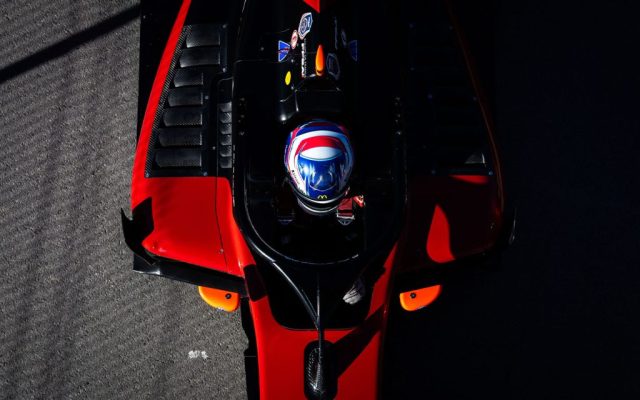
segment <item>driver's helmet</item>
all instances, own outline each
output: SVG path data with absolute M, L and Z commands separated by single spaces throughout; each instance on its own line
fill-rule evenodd
M 301 207 L 310 214 L 319 215 L 327 214 L 335 210 L 348 189 L 348 182 L 353 168 L 354 158 L 353 152 L 346 129 L 342 126 L 325 120 L 313 120 L 294 129 L 288 136 L 284 158 L 285 167 L 288 173 L 290 183 Z

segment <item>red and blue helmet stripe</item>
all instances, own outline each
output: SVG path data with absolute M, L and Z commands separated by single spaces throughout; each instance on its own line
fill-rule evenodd
M 324 120 L 313 120 L 298 127 L 291 132 L 287 139 L 284 158 L 284 162 L 292 185 L 298 194 L 303 196 L 307 202 L 315 203 L 320 205 L 330 203 L 335 201 L 343 196 L 348 186 L 348 181 L 353 168 L 354 157 L 347 131 L 343 126 Z

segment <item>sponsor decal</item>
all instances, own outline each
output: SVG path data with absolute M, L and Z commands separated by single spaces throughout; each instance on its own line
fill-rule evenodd
M 282 62 L 287 56 L 288 55 L 291 48 L 290 44 L 279 39 L 278 44 L 278 62 Z
M 357 40 L 353 40 L 348 43 L 348 47 L 349 53 L 352 59 L 357 62 L 358 60 Z
M 342 46 L 346 48 L 347 46 L 347 37 L 346 32 L 343 28 L 341 31 L 341 36 Z
M 300 20 L 298 30 L 298 34 L 300 39 L 303 40 L 310 31 L 313 23 L 313 19 L 312 15 L 309 11 L 308 13 L 303 14 Z
M 291 78 L 292 76 L 291 71 L 287 71 L 286 75 L 285 76 L 285 83 L 288 87 L 289 86 L 291 82 Z
M 317 198 L 319 200 L 324 200 L 328 199 L 328 196 L 324 194 L 320 194 L 322 195 L 318 195 Z
M 292 32 L 290 43 L 291 47 L 291 49 L 295 49 L 297 46 L 298 40 L 299 38 L 297 29 Z
M 335 80 L 339 80 L 340 76 L 340 67 L 339 63 L 338 58 L 335 53 L 330 53 L 327 55 L 326 62 L 326 68 L 328 72 Z

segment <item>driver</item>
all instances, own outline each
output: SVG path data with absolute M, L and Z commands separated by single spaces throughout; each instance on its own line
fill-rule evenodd
M 347 131 L 343 126 L 324 120 L 313 120 L 294 129 L 288 137 L 284 157 L 284 162 L 293 191 L 301 208 L 307 213 L 320 216 L 335 213 L 349 188 L 348 184 L 354 162 L 354 156 Z
M 352 200 L 346 197 L 349 189 L 348 183 L 354 165 L 354 157 L 348 133 L 343 126 L 324 120 L 313 120 L 298 127 L 291 132 L 287 140 L 284 157 L 284 162 L 290 184 L 301 208 L 306 212 L 312 215 L 323 216 L 334 212 L 344 226 L 353 220 L 353 214 L 350 210 Z M 364 296 L 366 292 L 362 279 L 358 278 L 352 288 L 344 295 L 343 300 L 350 305 L 358 303 Z M 361 202 L 363 196 L 357 196 Z

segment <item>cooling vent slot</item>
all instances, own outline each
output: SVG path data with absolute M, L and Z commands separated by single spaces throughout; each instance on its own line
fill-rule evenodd
M 219 168 L 231 168 L 232 164 L 232 135 L 231 137 L 232 129 L 232 105 L 231 101 L 220 103 L 219 102 L 217 111 L 218 117 L 218 127 L 219 133 L 218 137 L 219 141 Z
M 429 173 L 454 173 L 489 174 L 491 170 L 490 149 L 488 142 L 488 132 L 476 97 L 459 43 L 443 1 L 439 0 L 427 0 L 424 4 L 420 1 L 420 6 L 427 6 L 427 10 L 411 10 L 411 4 L 406 11 L 410 21 L 414 21 L 409 24 L 409 68 L 408 101 L 406 124 L 408 135 L 408 159 L 411 170 L 420 174 Z M 416 14 L 424 18 L 414 18 Z
M 218 84 L 216 116 L 217 116 L 217 134 L 218 144 L 217 142 L 218 167 L 219 175 L 230 177 L 233 161 L 232 124 L 233 120 L 232 93 L 232 79 L 228 78 L 220 81 Z
M 148 152 L 146 171 L 147 177 L 188 176 L 205 176 L 216 175 L 217 124 L 218 116 L 215 105 L 217 101 L 214 89 L 226 70 L 226 33 L 222 25 L 198 24 L 184 27 L 176 49 L 154 122 L 151 141 Z

